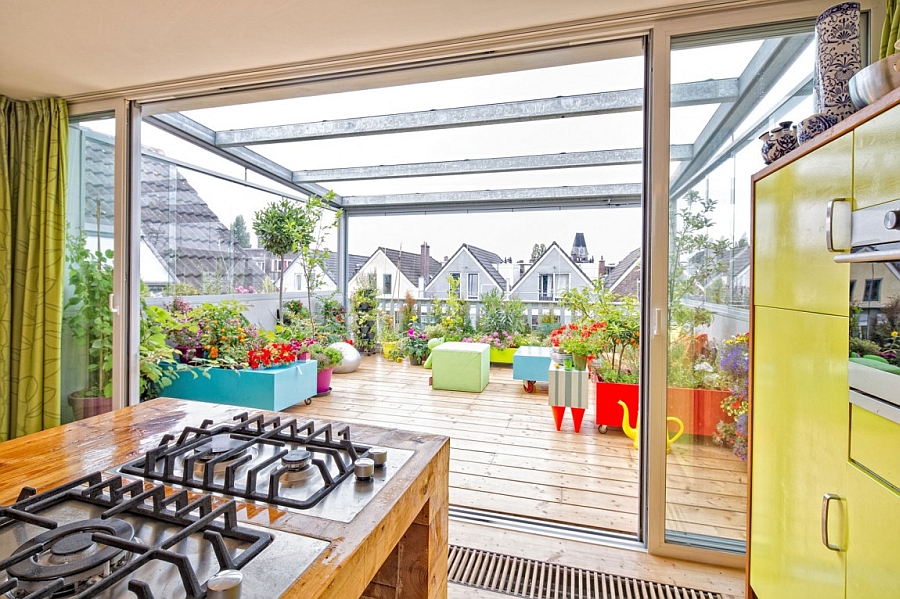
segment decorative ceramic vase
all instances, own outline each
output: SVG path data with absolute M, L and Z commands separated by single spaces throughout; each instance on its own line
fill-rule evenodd
M 814 103 L 816 112 L 833 116 L 840 120 L 844 119 L 855 111 L 849 92 L 849 80 L 861 67 L 860 44 L 860 6 L 858 2 L 844 2 L 831 7 L 819 15 L 816 22 L 816 49 Z
M 805 144 L 818 134 L 822 133 L 837 124 L 838 118 L 829 114 L 819 113 L 811 116 L 800 122 L 797 131 L 797 138 L 800 145 Z
M 764 142 L 761 151 L 765 164 L 770 164 L 799 146 L 795 129 L 791 127 L 792 121 L 780 122 L 778 127 L 764 134 L 759 139 Z

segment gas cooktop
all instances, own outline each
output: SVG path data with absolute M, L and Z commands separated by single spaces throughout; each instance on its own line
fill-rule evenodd
M 191 488 L 257 503 L 274 505 L 337 521 L 350 522 L 409 459 L 414 452 L 396 448 L 372 447 L 356 443 L 351 439 L 349 425 L 335 430 L 331 424 L 318 426 L 312 421 L 304 422 L 280 416 L 251 415 L 245 412 L 235 417 L 232 423 L 217 424 L 207 419 L 198 427 L 185 427 L 179 436 L 166 434 L 155 449 L 114 469 L 114 473 L 160 482 L 180 488 Z
M 134 596 L 143 599 L 238 597 L 257 599 L 276 597 L 286 591 L 329 545 L 327 541 L 238 523 L 236 501 L 183 490 L 175 491 L 162 486 L 94 473 L 39 495 L 26 487 L 15 504 L 0 508 L 0 594 L 13 599 L 64 598 L 115 598 Z

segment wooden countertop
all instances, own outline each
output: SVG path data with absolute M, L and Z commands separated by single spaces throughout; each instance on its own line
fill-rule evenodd
M 422 572 L 406 573 L 414 579 L 407 582 L 407 590 L 396 597 L 440 597 L 446 594 L 447 521 L 448 496 L 449 440 L 445 437 L 353 424 L 351 437 L 361 443 L 414 450 L 413 456 L 350 523 L 338 522 L 278 508 L 238 502 L 241 521 L 331 541 L 331 545 L 283 597 L 339 597 L 343 599 L 360 596 L 412 526 L 427 527 L 426 556 L 429 563 L 427 580 L 421 580 Z M 42 492 L 91 472 L 107 470 L 131 459 L 156 446 L 165 433 L 179 433 L 185 426 L 197 426 L 207 418 L 223 424 L 247 409 L 237 407 L 163 398 L 51 429 L 0 444 L 0 504 L 6 505 L 15 501 L 22 487 L 31 486 Z M 329 421 L 316 419 L 318 425 Z M 404 576 L 402 564 L 399 576 Z

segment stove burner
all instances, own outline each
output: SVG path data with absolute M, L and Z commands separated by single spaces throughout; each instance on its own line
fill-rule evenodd
M 224 435 L 213 435 L 211 438 L 209 443 L 197 449 L 200 451 L 208 450 L 210 458 L 215 457 L 237 448 L 245 444 L 247 442 Z
M 203 477 L 207 463 L 216 460 L 213 470 L 215 475 L 222 475 L 231 463 L 248 454 L 255 460 L 258 450 L 254 447 L 246 447 L 225 459 L 217 460 L 228 452 L 248 444 L 245 440 L 235 439 L 227 435 L 212 435 L 209 442 L 195 448 L 195 454 L 200 454 L 194 465 L 194 475 L 199 478 Z
M 14 592 L 14 596 L 23 596 L 32 591 L 40 588 L 48 581 L 63 579 L 64 587 L 53 596 L 58 597 L 78 592 L 82 587 L 110 574 L 115 569 L 127 563 L 131 554 L 118 548 L 103 545 L 92 540 L 93 533 L 104 533 L 125 540 L 132 540 L 134 532 L 132 526 L 126 521 L 113 518 L 86 520 L 72 523 L 42 533 L 19 547 L 15 553 L 32 552 L 32 556 L 8 567 L 7 571 L 10 578 L 19 578 L 19 585 Z
M 282 464 L 292 471 L 301 470 L 309 466 L 312 456 L 311 452 L 300 449 L 296 449 L 290 451 L 281 458 Z
M 287 486 L 296 486 L 304 483 L 318 473 L 318 469 L 311 466 L 312 453 L 306 450 L 300 449 L 294 449 L 285 454 L 281 459 L 282 465 L 288 470 L 281 476 L 281 482 Z

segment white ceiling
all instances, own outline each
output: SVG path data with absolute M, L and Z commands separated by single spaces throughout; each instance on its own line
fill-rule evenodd
M 51 2 L 47 0 L 0 0 L 0 94 L 23 100 L 53 96 L 65 97 L 258 68 L 300 63 L 311 60 L 435 42 L 619 14 L 626 5 L 629 13 L 685 5 L 677 0 L 632 0 L 626 3 L 603 0 L 336 0 L 312 3 L 307 0 L 155 0 L 148 2 L 113 0 L 82 0 L 75 2 Z

